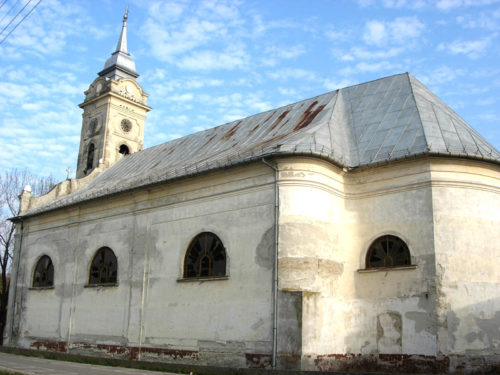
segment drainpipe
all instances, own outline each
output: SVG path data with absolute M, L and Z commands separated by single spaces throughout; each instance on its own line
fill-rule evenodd
M 278 242 L 279 228 L 278 224 L 279 212 L 279 186 L 278 188 L 279 171 L 277 167 L 269 163 L 262 157 L 262 162 L 275 171 L 275 181 L 274 214 L 275 218 L 274 233 L 274 252 L 273 275 L 273 329 L 272 327 L 273 335 L 272 362 L 272 368 L 276 369 L 277 345 L 277 339 L 278 331 L 277 327 L 278 319 Z
M 11 292 L 9 296 L 8 307 L 8 328 L 7 345 L 11 346 L 12 342 L 14 321 L 15 315 L 16 299 L 18 278 L 19 276 L 20 258 L 22 246 L 23 232 L 24 225 L 23 224 L 23 219 L 19 217 L 16 217 L 11 219 L 15 224 L 20 223 L 19 245 L 15 255 L 15 277 L 11 277 L 9 288 Z M 14 246 L 17 247 L 17 240 Z

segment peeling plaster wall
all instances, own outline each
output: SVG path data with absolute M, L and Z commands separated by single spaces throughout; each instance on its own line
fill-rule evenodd
M 367 357 L 384 354 L 397 355 L 412 354 L 426 356 L 436 356 L 435 286 L 434 275 L 432 203 L 428 162 L 423 160 L 347 173 L 323 161 L 293 158 L 280 160 L 280 188 L 279 289 L 303 291 L 302 326 L 302 368 L 306 370 L 354 370 L 356 360 L 344 360 L 349 355 Z M 407 242 L 416 268 L 362 273 L 357 271 L 365 268 L 365 255 L 372 241 L 385 234 L 397 235 Z
M 260 367 L 269 365 L 272 343 L 272 269 L 274 233 L 274 172 L 262 163 L 248 165 L 116 196 L 30 218 L 25 222 L 17 291 L 15 320 L 10 345 L 88 354 L 203 364 Z M 227 255 L 227 279 L 207 281 L 181 281 L 185 250 L 194 236 L 203 231 L 213 231 L 223 242 Z M 96 251 L 103 246 L 111 247 L 118 259 L 118 284 L 110 287 L 91 287 L 87 286 L 90 263 Z M 31 289 L 33 267 L 42 254 L 51 256 L 55 271 L 54 289 Z
M 453 358 L 452 366 L 458 370 L 466 370 L 471 367 L 470 358 L 482 356 L 482 360 L 477 363 L 485 368 L 492 363 L 500 364 L 500 268 L 497 263 L 500 256 L 500 167 L 480 162 L 449 162 L 443 160 L 432 163 L 433 197 L 438 295 L 437 304 L 439 349 L 443 354 Z
M 496 266 L 500 240 L 499 166 L 476 161 L 440 158 L 422 158 L 346 172 L 320 159 L 301 157 L 275 159 L 279 169 L 278 328 L 278 364 L 281 368 L 325 371 L 366 370 L 407 372 L 492 371 L 499 366 L 500 318 L 500 272 Z M 106 198 L 26 220 L 16 294 L 13 334 L 10 345 L 124 358 L 239 367 L 270 367 L 272 347 L 272 272 L 274 241 L 274 172 L 260 162 Z M 184 254 L 193 236 L 204 231 L 216 232 L 226 246 L 228 280 L 181 281 Z M 410 249 L 412 266 L 393 269 L 365 270 L 365 256 L 374 239 L 389 234 L 402 238 Z M 114 250 L 119 262 L 118 285 L 113 287 L 86 287 L 89 264 L 96 250 L 104 245 Z M 34 265 L 42 254 L 51 256 L 55 270 L 55 289 L 29 290 Z

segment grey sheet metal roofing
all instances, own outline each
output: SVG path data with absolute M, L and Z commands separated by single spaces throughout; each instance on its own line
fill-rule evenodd
M 326 159 L 342 167 L 353 168 L 373 165 L 421 155 L 448 155 L 457 157 L 474 158 L 500 163 L 500 153 L 445 104 L 410 74 L 403 73 L 331 92 L 167 142 L 124 157 L 92 181 L 87 187 L 27 212 L 22 216 L 28 216 L 112 194 L 220 168 L 247 162 L 269 156 L 305 154 Z

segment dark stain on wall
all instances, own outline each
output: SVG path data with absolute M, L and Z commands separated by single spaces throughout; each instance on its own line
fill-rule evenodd
M 302 329 L 302 292 L 288 291 L 279 291 L 278 296 L 278 349 L 277 364 L 279 368 L 290 369 L 301 369 Z
M 256 249 L 255 262 L 258 265 L 267 269 L 271 269 L 273 264 L 274 248 L 274 243 L 275 239 L 274 232 L 274 225 L 265 232 L 260 241 Z

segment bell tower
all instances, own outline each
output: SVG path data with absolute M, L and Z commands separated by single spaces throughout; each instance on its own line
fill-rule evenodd
M 128 8 L 123 17 L 123 25 L 116 49 L 104 64 L 103 70 L 98 73 L 98 77 L 85 92 L 85 101 L 79 105 L 83 110 L 82 130 L 78 157 L 76 178 L 81 178 L 87 176 L 96 168 L 106 168 L 128 154 L 143 150 L 144 126 L 147 112 L 151 110 L 147 103 L 148 94 L 144 92 L 136 80 L 139 75 L 135 70 L 135 64 L 127 50 L 127 28 Z

